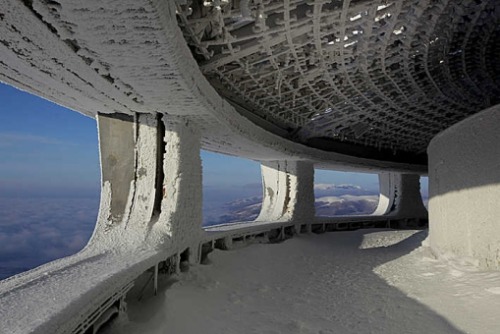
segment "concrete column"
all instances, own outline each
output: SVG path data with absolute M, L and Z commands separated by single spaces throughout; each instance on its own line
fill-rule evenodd
M 200 154 L 200 134 L 195 126 L 182 117 L 164 117 L 165 131 L 165 149 L 163 169 L 164 176 L 163 189 L 163 198 L 161 204 L 161 212 L 157 223 L 161 230 L 160 237 L 164 240 L 172 244 L 182 252 L 184 248 L 191 247 L 189 256 L 196 257 L 199 252 L 197 243 L 199 242 L 202 231 L 202 168 Z
M 259 221 L 273 221 L 278 220 L 283 216 L 289 201 L 289 195 L 288 176 L 286 170 L 287 161 L 267 161 L 261 163 L 261 169 L 263 193 L 262 207 L 259 215 L 256 220 Z
M 428 148 L 429 164 L 429 191 L 430 245 L 436 254 L 444 254 L 469 259 L 483 268 L 496 270 L 500 270 L 500 167 L 500 133 L 497 128 L 500 123 L 500 106 L 496 106 L 479 113 L 438 134 L 431 142 Z
M 396 191 L 394 173 L 379 173 L 379 200 L 378 205 L 376 209 L 372 215 L 376 215 L 376 216 L 388 214 L 393 209 L 395 196 L 395 189 Z
M 148 231 L 148 226 L 153 214 L 155 198 L 160 190 L 156 185 L 158 157 L 158 143 L 157 139 L 159 132 L 158 116 L 149 114 L 126 115 L 122 114 L 101 114 L 97 115 L 101 169 L 101 200 L 98 218 L 94 234 L 87 248 L 95 250 L 110 249 L 121 249 L 133 248 L 133 245 L 142 243 Z
M 304 161 L 266 161 L 261 164 L 263 191 L 263 202 L 261 211 L 256 221 L 293 221 L 306 223 L 314 218 L 314 192 L 313 187 L 314 181 L 314 170 L 312 164 Z
M 289 209 L 287 212 L 288 216 L 288 220 L 294 221 L 298 223 L 309 223 L 313 221 L 315 216 L 314 178 L 314 166 L 312 163 L 304 161 L 295 161 L 291 164 L 289 163 L 288 171 L 290 183 L 290 196 Z
M 97 225 L 88 249 L 133 249 L 137 247 L 165 247 L 172 248 L 180 252 L 190 247 L 190 254 L 198 254 L 198 243 L 201 231 L 202 211 L 202 193 L 200 147 L 200 138 L 198 133 L 184 118 L 169 118 L 160 115 L 140 114 L 133 116 L 118 114 L 98 115 L 98 122 L 102 180 L 101 203 Z
M 420 191 L 420 176 L 416 174 L 403 174 L 397 173 L 395 176 L 395 194 L 393 215 L 403 218 L 428 218 L 428 213 L 423 203 Z
M 386 215 L 395 216 L 399 218 L 427 218 L 427 211 L 422 201 L 420 190 L 420 176 L 415 174 L 389 173 L 380 173 L 379 178 L 380 194 L 378 206 L 373 215 Z
M 97 116 L 99 140 L 99 145 L 101 172 L 101 183 L 102 187 L 101 198 L 111 196 L 110 200 L 109 207 L 101 207 L 101 210 L 109 211 L 109 225 L 122 223 L 125 219 L 130 206 L 129 195 L 133 186 L 135 166 L 135 121 L 133 116 L 118 114 L 109 115 L 105 114 L 101 114 Z
M 162 149 L 161 143 L 158 143 L 158 136 L 162 135 L 161 126 L 158 121 L 158 116 L 147 114 L 137 114 L 135 152 L 136 156 L 135 181 L 132 204 L 129 222 L 137 225 L 144 226 L 150 222 L 155 209 L 155 199 L 157 194 L 161 195 L 162 187 L 157 185 L 158 171 L 157 164 L 162 163 L 158 159 L 158 151 Z

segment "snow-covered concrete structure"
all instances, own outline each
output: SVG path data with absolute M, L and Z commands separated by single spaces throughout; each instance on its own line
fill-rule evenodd
M 500 135 L 496 126 L 500 120 L 500 106 L 495 106 L 479 113 L 451 127 L 438 135 L 432 140 L 428 150 L 429 154 L 430 218 L 432 222 L 430 240 L 432 247 L 441 254 L 470 259 L 484 269 L 500 270 L 499 204 L 500 178 L 498 167 L 500 163 Z
M 159 273 L 178 270 L 183 262 L 200 262 L 213 247 L 226 249 L 248 239 L 279 240 L 297 233 L 379 226 L 406 226 L 423 222 L 427 216 L 419 194 L 419 176 L 429 172 L 431 193 L 431 243 L 436 252 L 451 252 L 476 258 L 482 266 L 498 269 L 496 186 L 496 109 L 466 118 L 500 102 L 498 53 L 500 8 L 495 1 L 447 0 L 368 1 L 152 0 L 102 1 L 2 0 L 0 8 L 0 80 L 98 119 L 102 180 L 101 207 L 94 235 L 85 250 L 0 283 L 0 327 L 8 333 L 86 333 L 94 331 L 123 306 L 120 302 L 138 276 L 150 269 L 155 287 Z M 262 161 L 263 209 L 256 222 L 201 229 L 201 148 Z M 313 168 L 380 172 L 381 198 L 375 215 L 363 217 L 314 218 Z M 430 149 L 428 171 L 426 149 L 434 136 Z M 44 304 L 49 298 L 58 301 L 49 307 Z

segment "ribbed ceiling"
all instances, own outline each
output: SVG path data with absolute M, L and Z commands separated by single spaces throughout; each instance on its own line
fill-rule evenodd
M 465 0 L 459 1 L 435 0 L 377 1 L 209 0 L 178 1 L 178 22 L 202 71 L 218 92 L 241 110 L 281 130 L 284 137 L 308 145 L 355 154 L 359 151 L 387 152 L 391 155 L 422 155 L 432 137 L 442 130 L 472 114 L 500 102 L 500 62 L 500 7 L 497 0 L 483 1 Z

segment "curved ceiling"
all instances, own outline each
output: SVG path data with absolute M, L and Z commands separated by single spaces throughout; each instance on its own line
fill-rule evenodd
M 313 147 L 365 157 L 425 164 L 427 144 L 437 133 L 476 112 L 500 102 L 500 62 L 500 8 L 496 0 L 460 0 L 353 1 L 233 0 L 177 0 L 178 22 L 200 68 L 215 89 L 242 113 L 258 124 L 288 139 Z

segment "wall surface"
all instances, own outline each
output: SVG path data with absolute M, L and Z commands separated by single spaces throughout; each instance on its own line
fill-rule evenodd
M 473 260 L 485 269 L 500 269 L 500 147 L 500 133 L 497 128 L 500 123 L 500 106 L 494 106 L 446 130 L 433 139 L 428 149 L 429 159 L 429 190 L 430 196 L 429 209 L 431 246 L 436 253 L 453 255 Z

